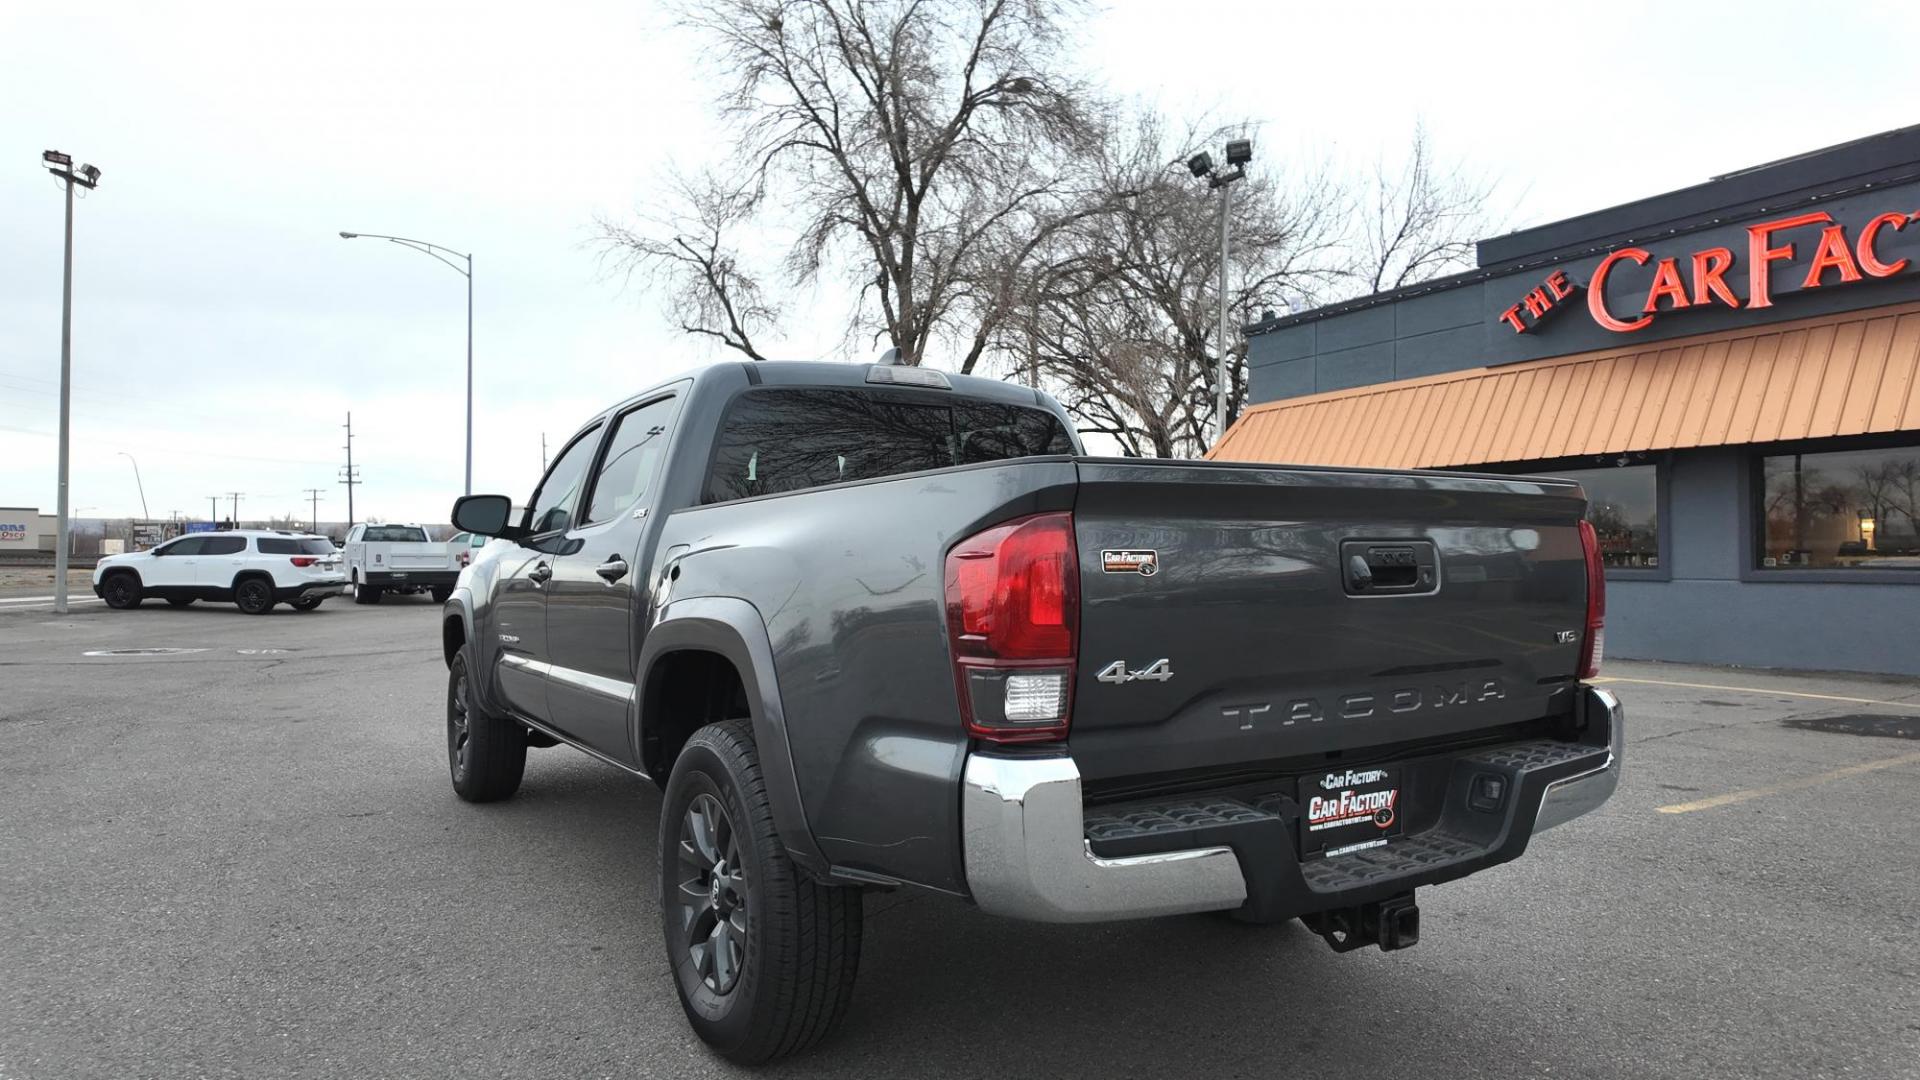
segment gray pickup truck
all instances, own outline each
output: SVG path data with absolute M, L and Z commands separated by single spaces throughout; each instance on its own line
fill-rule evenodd
M 1623 716 L 1613 695 L 1587 684 L 1600 662 L 1604 600 L 1599 554 L 1578 485 L 1545 478 L 1084 457 L 1060 405 L 1027 387 L 889 364 L 720 364 L 638 395 L 595 416 L 561 451 L 521 512 L 507 496 L 467 496 L 453 510 L 458 528 L 506 540 L 477 552 L 444 609 L 448 757 L 455 791 L 472 802 L 505 799 L 520 786 L 527 748 L 566 744 L 664 787 L 658 844 L 660 920 L 679 995 L 696 1033 L 732 1061 L 764 1062 L 814 1044 L 846 1010 L 858 963 L 863 891 L 909 887 L 951 894 L 1008 918 L 1069 922 L 1224 912 L 1252 924 L 1299 918 L 1337 948 L 1411 946 L 1419 934 L 1414 892 L 1519 857 L 1534 834 L 1600 806 L 1619 780 Z

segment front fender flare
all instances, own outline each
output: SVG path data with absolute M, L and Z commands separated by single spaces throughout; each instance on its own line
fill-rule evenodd
M 669 603 L 646 635 L 636 667 L 640 675 L 638 701 L 644 703 L 659 660 L 671 653 L 690 650 L 716 653 L 730 661 L 743 682 L 761 768 L 779 835 L 793 862 L 824 880 L 831 869 L 809 829 L 794 767 L 769 635 L 759 611 L 745 600 L 729 597 L 694 597 Z M 646 719 L 643 706 L 636 714 L 635 746 L 646 747 Z M 664 786 L 666 776 L 655 777 Z

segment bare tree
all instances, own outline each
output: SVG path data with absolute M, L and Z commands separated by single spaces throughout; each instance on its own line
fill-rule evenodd
M 1355 197 L 1352 279 L 1367 293 L 1387 291 L 1474 266 L 1476 241 L 1497 231 L 1502 215 L 1493 210 L 1494 186 L 1468 173 L 1462 166 L 1438 161 L 1423 124 L 1416 126 L 1405 156 L 1396 168 L 1379 160 Z
M 756 275 L 745 272 L 727 245 L 727 231 L 772 205 L 793 216 L 794 241 L 784 260 L 787 281 L 796 286 L 840 274 L 858 294 L 848 330 L 888 342 L 915 364 L 943 334 L 965 347 L 959 370 L 972 371 L 1009 305 L 999 304 L 1006 253 L 1074 211 L 1070 170 L 1097 140 L 1103 107 L 1096 95 L 1068 74 L 1061 56 L 1063 28 L 1080 12 L 1077 0 L 690 0 L 681 8 L 682 23 L 708 42 L 730 82 L 719 103 L 748 165 L 740 193 L 709 184 L 681 189 L 683 207 L 630 229 L 602 222 L 601 242 L 618 260 L 668 275 L 669 296 L 685 327 L 757 359 L 753 335 L 777 316 Z
M 1020 308 L 998 336 L 1003 363 L 1056 392 L 1085 432 L 1109 436 L 1131 455 L 1178 456 L 1202 451 L 1212 417 L 1217 353 L 1218 198 L 1177 164 L 1194 148 L 1220 140 L 1221 132 L 1170 132 L 1161 117 L 1145 115 L 1107 148 L 1093 202 L 1097 211 L 1063 229 L 1040 248 L 1042 256 L 1019 275 Z M 1333 287 L 1342 274 L 1342 202 L 1338 187 L 1325 169 L 1294 174 L 1280 167 L 1260 171 L 1236 187 L 1230 224 L 1234 239 L 1228 318 L 1245 324 L 1263 307 L 1306 301 Z M 1242 406 L 1246 392 L 1244 338 L 1237 334 L 1228 359 L 1230 416 Z
M 754 360 L 765 360 L 753 337 L 773 327 L 781 314 L 779 306 L 770 300 L 758 277 L 748 270 L 737 247 L 738 231 L 749 225 L 760 201 L 758 188 L 730 187 L 710 173 L 695 179 L 677 175 L 669 186 L 669 201 L 640 223 L 632 226 L 603 216 L 598 223 L 603 261 L 631 281 L 636 277 L 660 290 L 667 315 L 687 334 L 711 337 Z

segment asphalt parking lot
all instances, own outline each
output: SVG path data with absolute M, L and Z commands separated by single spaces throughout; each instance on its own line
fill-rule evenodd
M 655 924 L 656 792 L 564 748 L 532 753 L 520 796 L 496 807 L 462 805 L 446 784 L 436 604 L 405 599 L 370 608 L 332 600 L 315 613 L 243 617 L 228 604 L 113 612 L 92 604 L 61 620 L 31 602 L 0 605 L 0 1077 L 685 1077 L 732 1074 L 690 1036 L 667 980 Z M 1543 836 L 1521 861 L 1422 894 L 1423 942 L 1407 952 L 1335 954 L 1298 926 L 1253 929 L 1210 916 L 1082 928 L 1005 923 L 947 899 L 899 893 L 871 897 L 861 978 L 848 1024 L 817 1052 L 767 1071 L 782 1076 L 960 1077 L 1023 1076 L 1920 1077 L 1920 709 L 1920 683 L 1615 662 L 1607 670 L 1630 710 L 1629 765 L 1621 792 L 1602 812 Z M 168 655 L 111 654 L 141 647 L 198 650 Z

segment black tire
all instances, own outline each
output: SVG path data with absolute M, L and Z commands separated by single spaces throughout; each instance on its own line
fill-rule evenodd
M 517 791 L 523 776 L 527 745 L 524 727 L 506 718 L 484 714 L 472 693 L 465 651 L 456 654 L 450 666 L 447 701 L 448 766 L 454 791 L 466 802 L 482 803 L 506 799 Z
M 323 601 L 324 597 L 304 597 L 288 601 L 290 607 L 297 611 L 306 612 L 317 609 Z
M 431 595 L 435 603 L 444 604 L 450 597 L 453 591 L 453 586 L 435 586 L 431 588 Z
M 720 1055 L 743 1066 L 761 1064 L 805 1050 L 830 1032 L 847 1010 L 859 964 L 863 904 L 858 888 L 829 886 L 813 880 L 793 865 L 780 841 L 747 720 L 704 726 L 689 739 L 675 764 L 664 796 L 659 845 L 662 932 L 677 991 L 693 1031 Z M 713 830 L 702 834 L 701 819 Z
M 239 610 L 250 615 L 262 615 L 268 613 L 275 606 L 274 587 L 271 579 L 255 576 L 243 578 L 236 582 L 234 588 L 234 601 Z
M 103 599 L 110 608 L 126 610 L 138 607 L 142 601 L 141 583 L 138 575 L 130 571 L 120 571 L 107 574 L 103 579 L 101 593 Z
M 168 605 L 174 608 L 185 608 L 190 606 L 195 602 L 196 598 L 192 597 L 168 597 L 166 601 Z
M 355 604 L 378 604 L 381 599 L 382 589 L 378 586 L 370 585 L 356 579 L 353 589 Z

